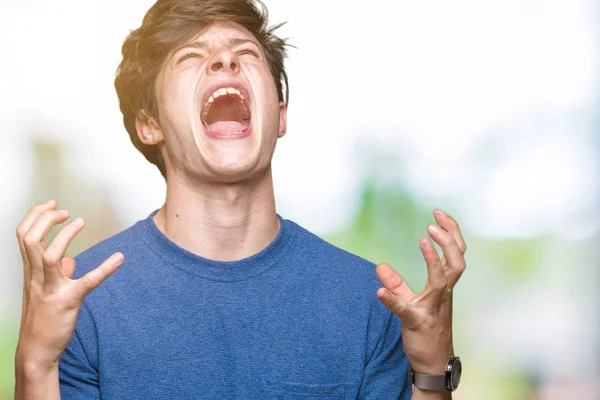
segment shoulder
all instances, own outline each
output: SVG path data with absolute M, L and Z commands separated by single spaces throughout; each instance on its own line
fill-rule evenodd
M 342 277 L 347 284 L 357 284 L 364 288 L 365 286 L 380 287 L 381 285 L 376 275 L 375 270 L 376 264 L 359 256 L 332 244 L 315 234 L 302 227 L 296 223 L 290 221 L 293 225 L 297 232 L 297 237 L 295 253 L 298 255 L 299 259 L 306 261 L 305 266 L 308 268 L 318 268 L 318 273 L 322 275 L 328 275 Z

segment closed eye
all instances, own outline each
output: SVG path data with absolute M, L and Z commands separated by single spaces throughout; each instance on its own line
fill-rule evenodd
M 183 55 L 178 59 L 176 64 L 179 64 L 188 59 L 195 58 L 202 58 L 202 56 L 200 54 L 192 52 L 191 52 Z
M 255 51 L 250 49 L 244 49 L 237 52 L 238 57 L 239 56 L 249 54 L 250 54 L 257 58 L 260 58 L 259 54 Z

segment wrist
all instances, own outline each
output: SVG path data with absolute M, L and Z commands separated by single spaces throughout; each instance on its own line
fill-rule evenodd
M 417 357 L 413 356 L 409 357 L 409 362 L 412 368 L 415 372 L 426 374 L 436 375 L 444 373 L 449 359 L 454 355 L 454 350 L 451 342 L 441 346 L 437 347 L 435 352 L 429 352 L 426 354 L 421 354 Z
M 454 355 L 452 351 L 447 353 L 442 353 L 445 355 L 441 357 L 436 357 L 432 360 L 418 363 L 414 365 L 411 362 L 411 366 L 414 372 L 431 375 L 439 375 L 444 374 L 447 364 L 448 360 Z
M 58 370 L 58 362 L 52 361 L 48 361 L 25 355 L 17 352 L 15 359 L 15 371 L 17 378 L 23 378 L 29 380 L 36 380 L 43 379 L 46 377 L 54 375 Z
M 41 363 L 30 360 L 15 360 L 15 400 L 34 399 L 44 399 L 48 400 L 53 399 L 60 400 L 59 375 L 58 363 Z

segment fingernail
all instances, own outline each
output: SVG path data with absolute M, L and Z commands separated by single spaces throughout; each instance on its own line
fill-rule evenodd
M 439 234 L 440 231 L 438 227 L 432 224 L 428 226 L 428 229 L 430 233 L 435 235 Z
M 114 255 L 113 256 L 112 258 L 114 262 L 121 262 L 124 258 L 123 254 L 119 253 Z
M 72 221 L 73 225 L 78 226 L 84 225 L 83 224 L 83 219 L 80 217 L 78 217 Z
M 447 215 L 446 212 L 438 208 L 438 209 L 435 210 L 435 212 L 439 215 L 443 215 L 441 216 Z
M 69 211 L 65 210 L 59 210 L 59 213 L 63 216 L 65 216 L 69 214 Z
M 43 204 L 50 205 L 52 204 L 56 201 L 54 200 L 50 200 L 48 201 L 47 201 Z

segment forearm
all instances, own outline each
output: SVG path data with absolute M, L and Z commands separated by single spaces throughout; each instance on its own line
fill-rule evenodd
M 420 389 L 413 386 L 413 392 L 410 400 L 451 400 L 452 398 L 451 392 L 433 391 Z
M 60 400 L 60 394 L 58 365 L 46 366 L 37 365 L 31 362 L 24 362 L 16 361 L 15 366 L 16 381 L 15 392 L 15 400 Z

